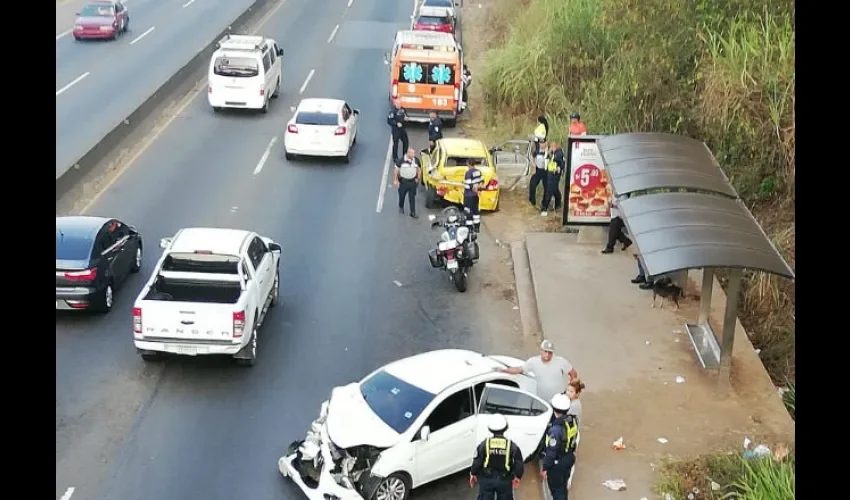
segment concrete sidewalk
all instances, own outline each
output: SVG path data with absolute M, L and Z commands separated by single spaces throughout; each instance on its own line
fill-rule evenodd
M 745 436 L 758 441 L 793 443 L 794 425 L 740 324 L 733 356 L 733 390 L 724 395 L 717 394 L 715 377 L 701 369 L 684 330 L 684 322 L 697 319 L 699 299 L 687 298 L 678 312 L 667 303 L 662 310 L 651 308 L 652 294 L 628 282 L 637 272 L 630 252 L 600 255 L 603 244 L 574 234 L 542 233 L 527 235 L 525 243 L 542 334 L 555 343 L 557 353 L 571 360 L 587 387 L 582 395 L 583 406 L 582 437 L 571 494 L 578 498 L 623 498 L 623 494 L 605 489 L 601 484 L 608 479 L 623 479 L 628 485 L 628 498 L 653 498 L 654 470 L 662 457 L 671 455 L 680 457 L 739 448 Z M 721 324 L 725 296 L 716 283 L 711 323 Z M 611 443 L 622 435 L 627 449 L 614 452 Z M 688 294 L 692 296 L 701 278 L 692 273 Z M 514 267 L 522 266 L 522 255 L 514 256 Z M 524 317 L 535 311 L 520 311 Z M 677 384 L 679 375 L 686 381 Z

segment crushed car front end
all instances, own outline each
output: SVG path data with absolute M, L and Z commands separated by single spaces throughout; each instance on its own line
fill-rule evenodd
M 371 498 L 383 478 L 372 473 L 373 468 L 379 459 L 382 449 L 366 445 L 340 449 L 330 440 L 326 423 L 329 405 L 329 401 L 325 401 L 321 406 L 320 415 L 311 425 L 305 438 L 291 443 L 286 456 L 280 458 L 278 464 L 281 474 L 290 479 L 301 489 L 310 500 L 361 500 Z

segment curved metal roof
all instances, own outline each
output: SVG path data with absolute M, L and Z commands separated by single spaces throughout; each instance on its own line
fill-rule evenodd
M 704 268 L 743 268 L 762 271 L 793 279 L 794 273 L 741 201 L 711 194 L 675 192 L 639 196 L 619 201 L 619 208 L 631 236 L 640 250 L 641 259 L 649 275 L 656 276 L 687 269 Z
M 662 188 L 684 188 L 717 193 L 734 198 L 738 196 L 705 144 L 694 139 L 672 134 L 646 133 L 629 133 L 605 137 L 599 141 L 599 149 L 615 192 L 619 195 L 640 191 Z

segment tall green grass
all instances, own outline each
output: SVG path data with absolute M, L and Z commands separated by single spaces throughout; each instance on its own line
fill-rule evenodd
M 703 492 L 698 498 L 718 500 L 793 500 L 795 496 L 795 459 L 792 454 L 781 461 L 776 461 L 773 457 L 755 458 L 744 458 L 741 453 L 722 455 L 705 456 L 690 460 L 665 461 L 662 465 L 660 479 L 655 486 L 656 492 L 663 497 L 665 493 L 670 495 L 676 500 L 684 500 L 696 487 Z M 711 486 L 712 481 L 721 487 L 716 492 Z

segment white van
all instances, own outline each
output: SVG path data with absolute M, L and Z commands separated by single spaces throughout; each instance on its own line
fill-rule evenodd
M 215 112 L 225 108 L 235 108 L 258 109 L 267 113 L 270 99 L 278 97 L 280 91 L 284 51 L 274 40 L 260 36 L 238 35 L 226 35 L 217 43 L 217 48 L 211 59 L 208 75 L 208 102 Z

